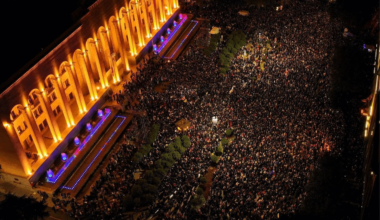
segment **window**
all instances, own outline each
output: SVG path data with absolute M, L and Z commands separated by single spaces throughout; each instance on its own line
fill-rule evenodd
M 72 100 L 74 98 L 72 93 L 70 93 L 69 96 L 69 100 Z
M 39 115 L 43 113 L 41 106 L 40 107 L 39 105 L 38 110 Z
M 55 94 L 55 92 L 53 92 L 49 98 L 51 104 L 52 103 L 57 99 L 57 98 Z
M 45 129 L 44 128 L 43 124 L 39 124 L 39 129 L 41 132 Z
M 60 106 L 57 106 L 56 110 L 55 108 L 53 112 L 55 117 L 56 116 L 61 112 Z
M 46 120 L 46 118 L 43 122 L 44 127 L 46 127 L 48 125 Z
M 31 135 L 29 135 L 29 139 L 32 143 L 33 141 L 33 139 Z
M 66 88 L 70 86 L 69 80 L 67 79 L 66 78 L 65 83 Z
M 17 130 L 18 134 L 21 134 L 22 132 L 20 125 L 19 127 L 18 125 Z
M 28 128 L 27 123 L 26 125 L 25 121 L 23 121 L 24 127 L 26 130 Z
M 37 110 L 33 111 L 33 113 L 36 120 L 39 116 L 38 111 Z
M 14 111 L 11 111 L 11 114 L 13 121 L 16 117 L 16 115 Z
M 125 31 L 127 29 L 126 26 L 125 22 L 124 25 Z

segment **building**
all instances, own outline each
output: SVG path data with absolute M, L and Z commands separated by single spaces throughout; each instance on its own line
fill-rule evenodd
M 153 41 L 165 31 L 165 26 L 179 11 L 178 0 L 98 0 L 88 8 L 88 12 L 61 37 L 50 49 L 48 53 L 17 73 L 9 80 L 0 86 L 0 118 L 2 126 L 0 126 L 0 181 L 4 181 L 21 186 L 30 187 L 30 182 L 37 181 L 40 177 L 74 138 L 81 128 L 79 127 L 105 102 L 110 85 L 120 83 L 122 75 L 127 75 L 131 65 L 135 65 L 153 45 L 147 43 Z
M 379 219 L 379 160 L 380 156 L 379 147 L 379 128 L 380 122 L 378 105 L 380 88 L 380 80 L 379 76 L 380 72 L 380 67 L 379 46 L 377 43 L 375 51 L 375 60 L 373 73 L 374 73 L 373 89 L 370 98 L 367 103 L 368 107 L 365 112 L 366 120 L 364 129 L 365 147 L 364 156 L 363 173 L 364 177 L 361 210 L 361 219 Z

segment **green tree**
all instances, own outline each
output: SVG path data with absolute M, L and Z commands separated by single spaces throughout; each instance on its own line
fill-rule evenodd
M 155 177 L 160 178 L 158 179 L 162 179 L 166 174 L 166 171 L 164 169 L 160 168 L 161 169 L 155 169 L 154 172 Z
M 140 186 L 138 185 L 133 185 L 132 190 L 131 188 L 131 193 L 133 198 L 141 197 L 141 196 L 143 192 Z
M 129 194 L 127 195 L 123 198 L 123 205 L 128 209 L 132 209 L 134 204 L 132 196 Z
M 153 203 L 154 202 L 154 198 L 155 198 L 153 195 L 149 194 L 144 194 L 142 198 L 144 202 L 145 205 L 148 205 Z
M 152 180 L 152 184 L 156 186 L 158 186 L 162 183 L 161 182 L 160 178 L 156 177 L 155 176 Z
M 176 160 L 180 159 L 181 155 L 179 152 L 176 151 L 172 153 L 172 156 L 174 160 Z
M 206 178 L 202 176 L 201 178 L 200 176 L 200 183 L 202 184 L 206 184 L 207 180 Z
M 228 145 L 229 141 L 228 143 L 228 139 L 224 138 L 221 140 L 221 144 L 224 146 Z M 223 148 L 222 147 L 222 149 L 223 149 Z
M 146 182 L 151 183 L 154 177 L 153 171 L 151 170 L 147 170 L 144 175 L 144 178 L 148 181 Z
M 144 184 L 143 192 L 148 194 L 152 194 L 152 195 L 156 194 L 157 190 L 157 186 L 150 184 L 146 184 L 145 186 Z
M 178 137 L 177 136 L 174 140 L 174 144 L 177 150 L 179 147 L 182 147 L 182 143 L 180 138 Z
M 218 163 L 219 160 L 219 156 L 213 155 L 211 157 L 211 161 L 215 163 Z
M 16 220 L 14 219 L 32 220 L 43 219 L 49 216 L 49 214 L 46 210 L 47 206 L 44 201 L 38 201 L 32 197 L 25 197 L 27 196 L 18 197 L 9 193 L 5 195 L 5 199 L 0 202 L 0 219 L 5 220 Z
M 197 186 L 196 193 L 196 194 L 200 196 L 201 194 L 202 196 L 204 192 L 202 188 L 198 187 Z
M 139 198 L 135 198 L 134 201 L 134 205 L 138 207 L 141 205 L 141 199 Z
M 223 153 L 223 147 L 221 144 L 217 146 L 215 150 L 215 154 L 218 156 L 221 156 Z
M 172 163 L 176 160 L 174 160 L 171 153 L 165 153 L 161 155 L 161 159 L 164 160 L 161 162 L 167 161 Z
M 227 129 L 226 132 L 225 132 L 227 136 L 231 136 L 232 132 L 232 130 L 231 129 Z
M 162 161 L 160 158 L 158 161 L 157 159 L 154 163 L 155 168 L 158 169 L 162 169 L 163 168 Z

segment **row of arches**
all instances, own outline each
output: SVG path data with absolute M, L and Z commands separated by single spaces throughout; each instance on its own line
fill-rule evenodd
M 14 106 L 11 111 L 10 117 L 21 144 L 25 151 L 33 148 L 40 158 L 47 157 L 49 144 L 43 137 L 47 131 L 55 143 L 63 139 L 62 134 L 65 129 L 75 125 L 74 117 L 87 112 L 87 105 L 92 101 L 96 101 L 101 94 L 98 94 L 100 88 L 105 89 L 112 83 L 120 82 L 122 72 L 130 70 L 128 58 L 137 55 L 139 51 L 167 19 L 179 7 L 178 0 L 132 0 L 118 11 L 116 15 L 110 17 L 104 26 L 99 27 L 93 37 L 87 39 L 84 44 L 84 48 L 75 50 L 67 61 L 62 62 L 55 74 L 48 75 L 45 79 L 41 88 L 34 88 L 28 95 L 25 103 Z M 30 167 L 25 170 L 26 174 L 30 172 Z

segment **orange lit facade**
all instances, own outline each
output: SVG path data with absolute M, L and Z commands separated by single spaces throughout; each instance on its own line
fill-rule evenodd
M 15 179 L 22 185 L 29 185 L 29 180 L 37 169 L 45 163 L 58 146 L 67 145 L 69 139 L 78 122 L 104 97 L 110 85 L 119 83 L 123 75 L 127 75 L 131 65 L 136 65 L 136 58 L 146 45 L 172 15 L 179 9 L 178 0 L 99 0 L 89 7 L 88 12 L 58 44 L 47 54 L 23 72 L 6 87 L 0 95 L 0 119 L 2 123 L 0 127 L 0 170 L 2 177 L 0 181 L 5 180 L 11 182 Z

